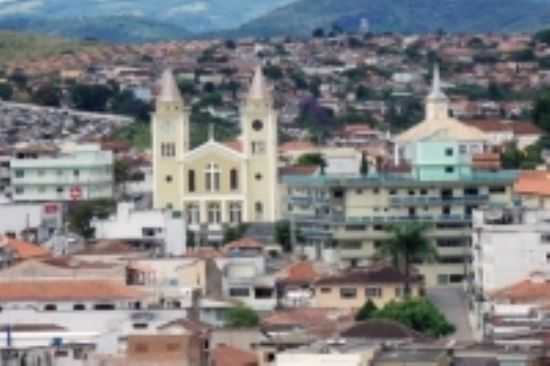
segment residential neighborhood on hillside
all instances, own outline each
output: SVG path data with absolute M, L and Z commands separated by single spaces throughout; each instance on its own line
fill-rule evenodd
M 531 34 L 370 33 L 366 18 L 358 32 L 316 29 L 308 38 L 208 39 L 120 45 L 99 44 L 37 58 L 30 57 L 0 64 L 0 343 L 0 366 L 177 366 L 368 366 L 420 365 L 550 366 L 550 32 Z

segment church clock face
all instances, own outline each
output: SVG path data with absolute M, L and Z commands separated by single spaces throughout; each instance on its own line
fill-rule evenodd
M 263 128 L 263 122 L 259 120 L 255 120 L 252 124 L 252 128 L 256 131 L 261 131 Z
M 168 121 L 161 121 L 160 126 L 161 131 L 165 134 L 170 134 L 171 132 L 171 123 Z

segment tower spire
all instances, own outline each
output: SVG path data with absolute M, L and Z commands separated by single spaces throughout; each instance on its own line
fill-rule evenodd
M 268 97 L 268 91 L 261 65 L 256 66 L 254 75 L 249 92 L 248 98 L 253 100 L 264 99 Z
M 183 104 L 183 99 L 181 95 L 180 91 L 173 73 L 171 69 L 166 69 L 163 73 L 160 82 L 160 92 L 158 96 L 157 101 L 162 102 L 169 102 Z
M 436 62 L 434 65 L 433 74 L 432 85 L 432 89 L 428 97 L 430 99 L 434 100 L 438 100 L 447 99 L 447 97 L 443 91 L 442 90 L 441 85 L 440 70 L 439 63 Z

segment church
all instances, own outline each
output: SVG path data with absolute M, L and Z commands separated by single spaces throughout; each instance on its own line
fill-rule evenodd
M 272 94 L 265 80 L 261 67 L 257 67 L 248 93 L 241 106 L 240 128 L 241 134 L 236 140 L 224 143 L 215 140 L 214 133 L 210 132 L 208 141 L 191 150 L 190 135 L 190 109 L 183 99 L 173 74 L 169 69 L 164 72 L 160 81 L 160 90 L 156 102 L 156 110 L 152 119 L 153 203 L 156 209 L 170 209 L 183 212 L 187 219 L 189 231 L 207 233 L 209 242 L 214 232 L 219 237 L 225 227 L 242 223 L 270 223 L 276 221 L 278 208 L 277 197 L 277 172 L 278 118 L 273 102 Z

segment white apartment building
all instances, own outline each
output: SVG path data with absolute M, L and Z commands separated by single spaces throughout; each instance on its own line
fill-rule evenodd
M 14 201 L 19 202 L 71 201 L 112 198 L 114 181 L 113 170 L 113 156 L 111 151 L 102 151 L 98 144 L 80 144 L 68 143 L 58 147 L 42 146 L 18 146 L 10 162 L 11 181 Z
M 535 271 L 550 271 L 550 211 L 534 211 L 517 208 L 519 209 L 475 211 L 473 215 L 473 232 L 472 236 L 473 254 L 473 262 L 472 267 L 474 287 L 483 294 L 494 291 L 513 284 L 526 278 Z
M 91 223 L 92 226 L 95 230 L 95 239 L 118 240 L 158 240 L 164 242 L 165 255 L 178 256 L 185 254 L 186 248 L 186 224 L 185 220 L 180 212 L 167 210 L 149 210 L 143 211 L 135 210 L 134 203 L 118 203 L 116 214 L 106 219 L 100 219 L 94 218 Z

